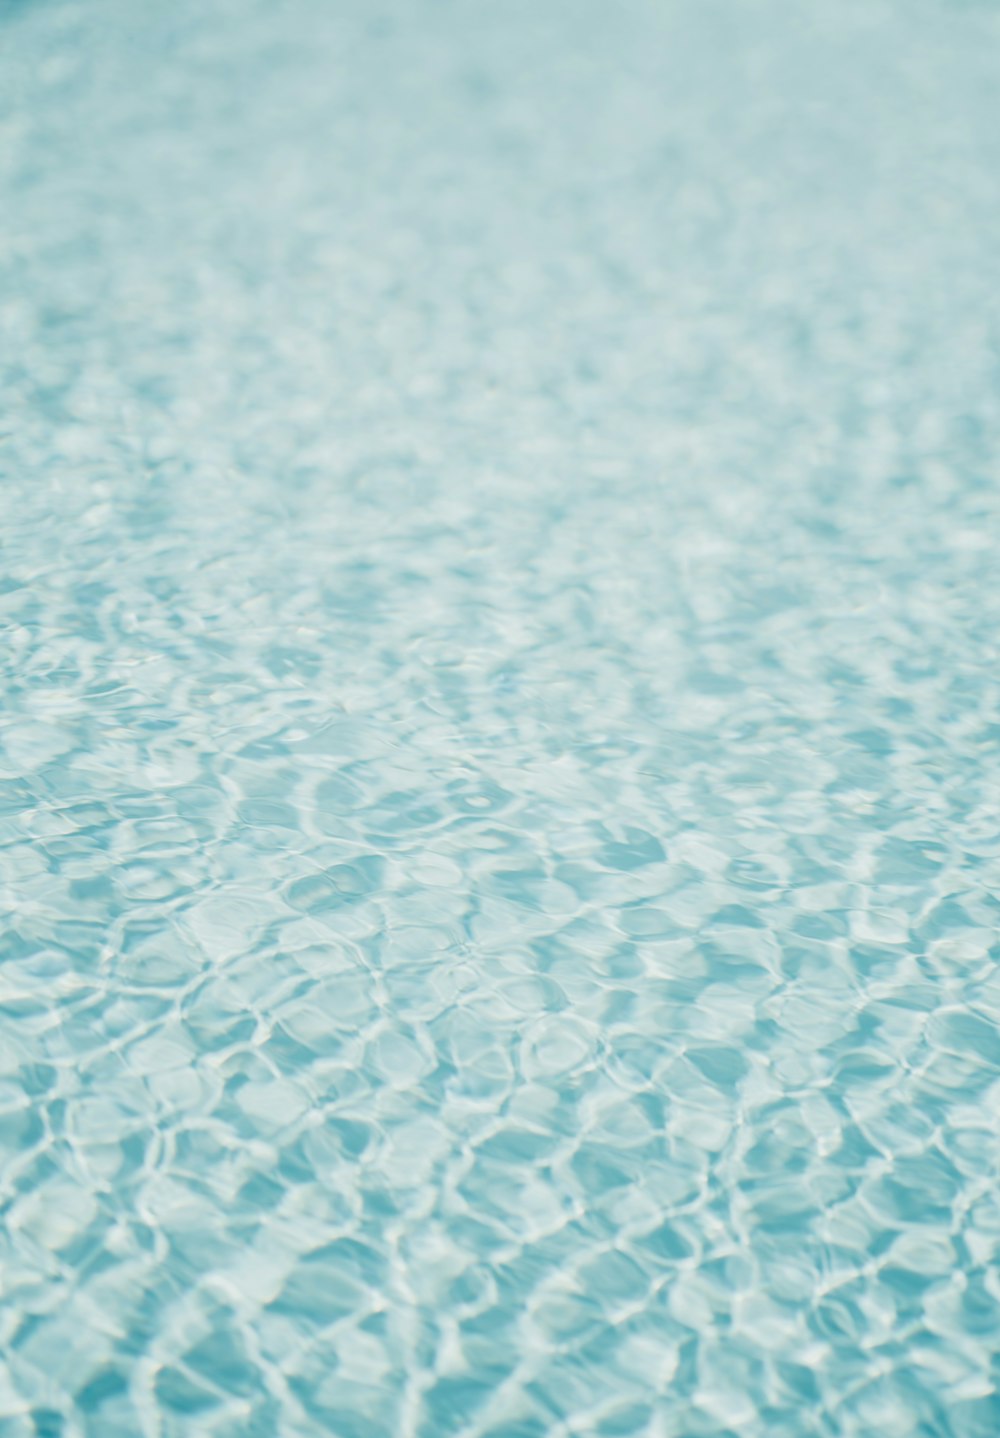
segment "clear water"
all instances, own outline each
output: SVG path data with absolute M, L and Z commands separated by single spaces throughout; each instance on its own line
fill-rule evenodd
M 1000 11 L 942 0 L 632 0 L 525 3 L 32 0 L 0 6 L 0 457 L 2 749 L 0 753 L 0 1436 L 81 1438 L 612 1438 L 993 1438 L 1000 1429 L 1000 712 Z

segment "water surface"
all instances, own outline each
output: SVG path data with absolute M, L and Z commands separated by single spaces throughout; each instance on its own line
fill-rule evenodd
M 0 1433 L 5 1438 L 872 1438 L 993 1438 L 1000 1429 L 1000 975 L 1000 584 L 1000 115 L 998 10 L 942 0 L 634 0 L 475 4 L 26 0 L 0 6 Z

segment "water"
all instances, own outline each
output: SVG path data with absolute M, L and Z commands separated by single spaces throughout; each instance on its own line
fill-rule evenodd
M 612 1438 L 993 1438 L 1000 1429 L 1000 944 L 1000 575 L 1000 138 L 997 8 L 933 0 L 409 3 L 30 1 L 0 6 L 0 677 L 0 1035 L 0 1433 L 3 1438 Z

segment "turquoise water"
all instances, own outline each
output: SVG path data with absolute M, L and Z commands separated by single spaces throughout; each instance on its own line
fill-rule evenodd
M 0 5 L 0 1425 L 1 1438 L 843 1438 L 994 1438 L 1000 1430 L 1000 566 L 1000 10 L 939 0 L 632 0 L 529 3 L 25 0 Z

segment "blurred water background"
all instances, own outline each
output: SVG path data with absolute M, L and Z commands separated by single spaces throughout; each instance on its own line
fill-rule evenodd
M 0 1436 L 27 1438 L 992 1438 L 1000 1431 L 1000 944 L 1000 570 L 1000 9 L 944 0 L 503 0 L 239 0 L 5 0 L 0 13 Z

